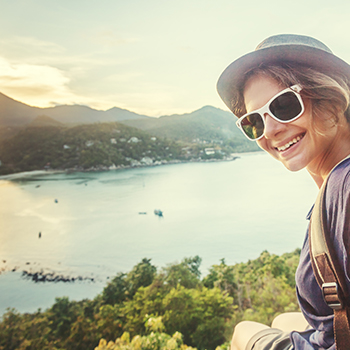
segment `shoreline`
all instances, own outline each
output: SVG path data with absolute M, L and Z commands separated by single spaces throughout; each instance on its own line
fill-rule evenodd
M 75 168 L 59 169 L 35 170 L 9 174 L 4 175 L 0 175 L 0 180 L 13 180 L 31 177 L 47 175 L 52 175 L 62 173 L 89 172 L 97 172 L 119 170 L 133 169 L 136 168 L 153 167 L 165 165 L 178 164 L 184 163 L 217 162 L 224 162 L 233 161 L 239 159 L 243 155 L 253 155 L 258 153 L 262 153 L 262 151 L 257 151 L 253 152 L 232 153 L 231 157 L 226 157 L 222 159 L 195 159 L 185 160 L 157 161 L 151 164 L 144 164 L 142 163 L 134 165 L 127 165 L 104 167 L 94 167 L 87 169 L 80 168 L 76 167 Z
M 4 175 L 0 175 L 0 180 L 13 180 L 19 178 L 17 179 L 28 177 L 44 175 L 50 174 L 48 175 L 59 173 L 63 173 L 67 171 L 63 170 L 34 170 L 32 171 L 28 171 L 16 173 L 8 174 Z
M 70 266 L 65 266 L 60 263 L 56 266 L 48 264 L 44 264 L 41 262 L 33 262 L 31 261 L 23 262 L 7 260 L 2 260 L 0 263 L 0 278 L 5 275 L 10 274 L 18 274 L 21 280 L 25 280 L 40 284 L 47 283 L 56 283 L 60 282 L 65 283 L 84 282 L 95 283 L 108 282 L 111 277 L 111 274 L 104 275 L 103 272 L 98 273 L 89 271 L 83 271 Z

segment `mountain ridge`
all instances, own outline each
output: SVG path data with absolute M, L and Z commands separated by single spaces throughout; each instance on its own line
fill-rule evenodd
M 225 113 L 231 116 L 233 115 L 229 112 L 213 106 L 207 105 L 193 111 L 181 114 L 163 115 L 159 117 L 151 117 L 146 115 L 140 114 L 115 106 L 106 110 L 99 110 L 83 105 L 76 104 L 72 105 L 60 105 L 52 107 L 42 107 L 32 106 L 12 98 L 0 92 L 0 126 L 24 126 L 31 123 L 35 118 L 44 115 L 64 124 L 86 124 L 100 122 L 108 122 L 140 119 L 149 120 L 156 120 L 164 118 L 185 117 L 204 112 L 213 111 L 220 113 Z
M 87 124 L 99 122 L 113 122 L 131 119 L 135 119 L 152 118 L 148 116 L 135 113 L 128 110 L 117 107 L 113 107 L 105 111 L 97 110 L 87 106 L 81 105 L 63 105 L 52 107 L 44 107 L 46 108 L 31 106 L 16 100 L 0 92 L 0 126 L 25 126 L 33 121 L 37 117 L 41 115 L 45 115 L 63 124 Z
M 221 145 L 226 144 L 238 152 L 243 151 L 253 151 L 258 150 L 256 144 L 248 141 L 235 125 L 236 120 L 231 112 L 207 105 L 188 113 L 180 114 L 166 115 L 156 118 L 138 114 L 127 110 L 116 107 L 103 111 L 80 105 L 66 105 L 44 108 L 29 106 L 0 93 L 0 137 L 5 140 L 13 136 L 22 128 L 45 126 L 53 126 L 70 127 L 89 124 L 118 122 L 148 133 L 154 136 L 182 143 L 202 145 Z

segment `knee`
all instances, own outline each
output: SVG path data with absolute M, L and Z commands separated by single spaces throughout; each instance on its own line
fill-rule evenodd
M 243 321 L 239 323 L 235 327 L 234 331 L 231 344 L 231 350 L 243 350 L 245 349 L 247 344 L 252 337 L 257 333 L 264 329 L 270 328 L 269 327 L 263 324 L 251 321 Z
M 303 331 L 307 329 L 309 327 L 307 322 L 301 312 L 291 312 L 289 313 L 284 313 L 277 316 L 273 321 L 271 325 L 272 328 L 277 328 L 282 330 L 283 331 Z

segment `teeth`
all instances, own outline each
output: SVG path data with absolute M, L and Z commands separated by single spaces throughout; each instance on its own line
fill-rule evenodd
M 277 147 L 278 151 L 283 151 L 287 149 L 292 145 L 296 143 L 301 140 L 302 137 L 298 136 L 283 146 L 281 147 Z

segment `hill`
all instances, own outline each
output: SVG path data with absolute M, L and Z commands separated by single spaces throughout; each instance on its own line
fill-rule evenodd
M 259 149 L 255 142 L 248 141 L 240 131 L 235 124 L 236 120 L 232 113 L 210 106 L 206 106 L 193 112 L 179 115 L 164 116 L 157 118 L 126 120 L 122 121 L 123 124 L 137 128 L 150 133 L 156 136 L 170 139 L 176 141 L 204 144 L 225 144 L 230 146 L 236 152 L 257 151 Z
M 30 126 L 21 129 L 16 135 L 0 141 L 0 174 L 6 174 L 33 170 L 48 169 L 100 170 L 112 167 L 119 167 L 155 164 L 181 159 L 182 151 L 181 145 L 154 137 L 147 133 L 115 122 L 111 123 L 88 124 L 71 127 L 66 127 L 54 125 L 38 125 L 34 123 Z M 43 119 L 47 122 L 48 118 Z
M 43 115 L 47 116 L 61 123 L 74 124 L 87 124 L 101 122 L 114 122 L 123 120 L 149 118 L 149 117 L 131 112 L 127 110 L 115 107 L 105 111 L 97 110 L 86 106 L 78 105 L 65 105 L 46 108 L 33 107 L 13 99 L 1 93 L 0 94 L 0 126 L 24 126 L 29 124 L 37 117 Z
M 225 139 L 235 137 L 241 138 L 241 134 L 235 124 L 235 120 L 232 113 L 221 110 L 211 106 L 206 106 L 193 112 L 180 115 L 178 114 L 156 118 L 141 120 L 135 120 L 123 121 L 124 124 L 144 130 L 149 131 L 160 136 L 167 137 L 176 140 L 180 139 L 186 141 L 191 141 L 198 138 L 210 140 L 211 139 Z
M 153 118 L 136 114 L 116 107 L 106 111 L 100 111 L 84 106 L 58 106 L 50 108 L 31 107 L 8 97 L 0 93 L 0 174 L 49 168 L 58 169 L 102 169 L 115 166 L 128 166 L 138 165 L 146 157 L 148 163 L 153 163 L 178 160 L 228 159 L 232 153 L 259 151 L 257 144 L 246 139 L 235 125 L 235 118 L 231 113 L 210 106 L 206 106 L 191 113 Z M 134 137 L 140 141 L 127 142 Z
M 64 125 L 64 124 L 57 121 L 56 120 L 45 115 L 41 115 L 37 117 L 31 122 L 30 122 L 29 126 L 32 127 L 50 126 L 54 126 L 63 127 Z

